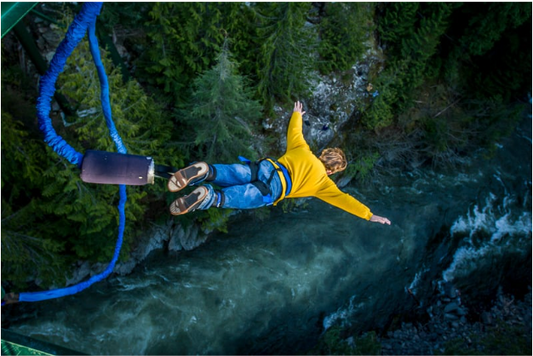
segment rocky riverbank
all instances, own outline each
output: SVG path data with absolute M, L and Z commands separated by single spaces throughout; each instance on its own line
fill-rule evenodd
M 203 230 L 197 225 L 190 225 L 185 227 L 169 218 L 166 224 L 160 225 L 155 225 L 140 238 L 129 257 L 128 261 L 117 263 L 113 273 L 120 275 L 127 275 L 153 251 L 161 249 L 171 252 L 175 252 L 183 250 L 191 250 L 197 247 L 206 241 L 211 231 Z M 66 281 L 67 286 L 73 285 L 82 281 L 88 277 L 102 272 L 107 267 L 107 263 L 94 263 L 92 264 L 88 261 L 80 261 L 77 266 L 73 269 L 73 276 Z
M 490 308 L 475 312 L 468 309 L 465 305 L 464 297 L 450 284 L 436 300 L 434 304 L 426 309 L 430 319 L 425 323 L 402 323 L 401 328 L 393 331 L 389 331 L 378 340 L 381 344 L 383 355 L 480 354 L 531 354 L 532 330 L 532 300 L 531 287 L 523 300 L 518 300 L 513 296 L 504 294 L 500 289 Z

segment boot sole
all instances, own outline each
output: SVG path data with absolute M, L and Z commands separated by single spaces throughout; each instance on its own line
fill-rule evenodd
M 207 188 L 201 185 L 188 195 L 180 198 L 174 201 L 170 206 L 170 213 L 175 216 L 182 215 L 195 210 L 207 196 L 208 192 Z
M 174 175 L 168 180 L 167 187 L 170 192 L 177 192 L 188 186 L 194 179 L 200 178 L 204 176 L 209 173 L 209 167 L 207 163 L 203 162 L 198 162 L 174 173 Z

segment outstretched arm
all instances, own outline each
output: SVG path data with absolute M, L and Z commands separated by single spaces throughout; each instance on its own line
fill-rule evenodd
M 323 186 L 315 196 L 320 199 L 328 203 L 365 220 L 373 222 L 377 222 L 382 224 L 391 225 L 390 219 L 375 215 L 371 212 L 369 208 L 350 195 L 341 191 L 332 180 L 328 178 L 325 182 Z
M 369 221 L 374 222 L 380 223 L 383 224 L 391 225 L 391 224 L 390 220 L 384 217 L 378 216 L 373 214 Z
M 298 101 L 295 103 L 293 112 L 288 126 L 287 133 L 287 151 L 303 146 L 307 145 L 304 138 L 302 130 L 302 117 L 304 113 L 302 103 Z

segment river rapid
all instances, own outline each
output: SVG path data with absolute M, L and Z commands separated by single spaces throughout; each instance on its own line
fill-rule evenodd
M 85 353 L 94 354 L 290 354 L 309 351 L 326 329 L 334 325 L 349 326 L 354 332 L 386 328 L 394 317 L 422 314 L 427 303 L 447 281 L 453 283 L 462 293 L 477 301 L 490 296 L 500 285 L 512 293 L 523 294 L 531 283 L 531 122 L 530 117 L 501 145 L 492 159 L 475 158 L 459 169 L 444 171 L 424 169 L 383 179 L 365 188 L 350 186 L 343 189 L 371 208 L 374 213 L 388 217 L 392 222 L 391 226 L 369 223 L 315 199 L 310 199 L 289 214 L 274 207 L 268 220 L 238 217 L 231 224 L 228 234 L 213 234 L 206 243 L 192 251 L 171 254 L 155 251 L 128 276 L 113 276 L 77 295 L 33 304 L 17 305 L 21 312 L 11 320 L 10 330 Z

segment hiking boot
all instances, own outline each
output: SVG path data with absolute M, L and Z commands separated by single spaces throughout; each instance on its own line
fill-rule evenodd
M 208 195 L 208 189 L 204 186 L 200 186 L 188 195 L 177 199 L 170 206 L 170 211 L 172 215 L 181 215 L 196 210 L 200 205 L 204 201 Z
M 174 173 L 170 178 L 167 184 L 168 190 L 171 192 L 177 192 L 181 190 L 190 184 L 197 182 L 209 174 L 209 165 L 204 162 L 197 162 Z

